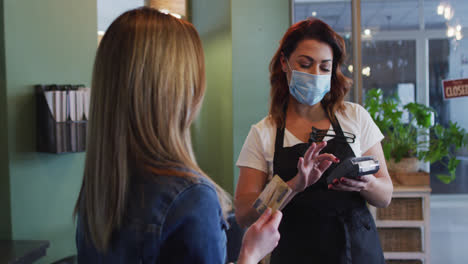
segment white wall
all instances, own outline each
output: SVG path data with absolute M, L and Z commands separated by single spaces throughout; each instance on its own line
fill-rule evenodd
M 144 4 L 144 0 L 97 0 L 98 24 L 98 31 L 106 31 L 106 30 L 113 20 L 115 20 L 119 15 L 128 10 L 131 9 L 145 5 Z
M 464 264 L 468 263 L 468 194 L 453 194 L 449 195 L 431 195 L 431 202 L 431 260 L 431 264 Z

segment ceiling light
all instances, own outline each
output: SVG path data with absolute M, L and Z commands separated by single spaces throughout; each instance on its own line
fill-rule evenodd
M 189 1 L 183 0 L 145 0 L 144 2 L 146 6 L 149 6 L 158 10 L 163 13 L 172 15 L 173 16 L 177 18 L 186 18 L 187 14 L 187 2 Z
M 366 29 L 365 28 L 364 33 L 366 36 L 370 36 L 371 34 L 371 30 L 370 29 Z
M 316 10 L 315 12 L 314 10 L 312 13 L 312 17 L 313 15 L 315 17 L 317 14 Z
M 445 7 L 443 4 L 439 4 L 437 8 L 437 14 L 439 15 L 443 15 Z
M 460 24 L 459 23 L 456 27 L 456 31 L 461 31 L 462 28 Z
M 370 76 L 371 69 L 368 65 L 366 68 L 365 66 L 362 70 L 362 74 L 368 77 Z
M 352 73 L 353 71 L 353 65 L 349 65 L 348 67 L 348 71 Z
M 449 26 L 447 30 L 447 37 L 453 37 L 455 35 L 455 31 L 454 28 Z
M 182 17 L 181 15 L 175 13 L 171 13 L 169 14 L 179 19 L 183 18 Z
M 453 11 L 452 11 L 450 6 L 446 6 L 448 7 L 445 7 L 444 12 L 444 17 L 446 20 L 450 20 L 453 16 Z
M 161 9 L 159 10 L 161 13 L 168 14 L 169 14 L 169 10 L 167 9 Z

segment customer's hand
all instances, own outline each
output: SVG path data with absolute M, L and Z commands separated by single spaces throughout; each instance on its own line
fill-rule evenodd
M 326 171 L 333 162 L 337 163 L 339 160 L 333 154 L 325 153 L 319 155 L 320 151 L 328 144 L 324 141 L 317 144 L 313 142 L 304 155 L 304 157 L 300 157 L 297 165 L 298 173 L 294 178 L 287 182 L 287 183 L 292 190 L 296 192 L 300 192 L 309 186 L 317 182 L 325 171 Z
M 369 187 L 376 179 L 377 178 L 373 175 L 365 175 L 361 176 L 356 178 L 357 179 L 352 179 L 344 177 L 341 177 L 338 181 L 338 179 L 333 180 L 332 184 L 327 185 L 329 189 L 331 189 L 339 191 L 351 191 L 358 192 L 369 189 Z
M 248 228 L 244 236 L 238 263 L 243 264 L 257 263 L 275 248 L 279 242 L 280 236 L 278 229 L 282 216 L 282 212 L 276 210 L 273 214 L 271 208 L 267 208 L 257 221 Z

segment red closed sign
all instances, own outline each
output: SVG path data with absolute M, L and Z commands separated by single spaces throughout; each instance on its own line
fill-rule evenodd
M 468 79 L 459 79 L 457 80 L 447 80 L 443 81 L 443 85 L 444 99 L 448 99 L 460 97 L 468 96 Z

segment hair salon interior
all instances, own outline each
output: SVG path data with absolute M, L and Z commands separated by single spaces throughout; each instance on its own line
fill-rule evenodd
M 468 1 L 464 0 L 191 0 L 184 1 L 132 0 L 2 0 L 0 4 L 0 134 L 0 252 L 30 251 L 41 257 L 34 263 L 52 263 L 76 254 L 74 221 L 72 215 L 83 176 L 85 152 L 77 142 L 73 150 L 59 151 L 57 146 L 52 150 L 40 145 L 47 126 L 42 111 L 47 108 L 39 98 L 41 85 L 90 86 L 94 58 L 99 38 L 114 19 L 124 11 L 143 5 L 167 6 L 163 10 L 193 22 L 202 39 L 206 61 L 207 90 L 202 109 L 192 128 L 192 139 L 197 159 L 202 169 L 233 195 L 239 171 L 235 163 L 251 125 L 262 119 L 268 113 L 269 91 L 269 62 L 287 28 L 296 22 L 313 16 L 327 23 L 345 39 L 348 56 L 341 72 L 353 79 L 353 86 L 347 99 L 367 107 L 379 105 L 372 117 L 392 118 L 384 115 L 390 111 L 402 111 L 402 116 L 394 126 L 410 126 L 412 115 L 405 112 L 410 102 L 429 107 L 431 127 L 419 128 L 418 142 L 427 141 L 434 145 L 432 152 L 448 153 L 430 160 L 416 156 L 416 170 L 409 171 L 408 165 L 397 166 L 392 174 L 394 192 L 391 207 L 373 210 L 387 263 L 435 263 L 468 264 L 468 149 L 443 138 L 444 131 L 468 129 L 468 85 Z M 394 137 L 395 130 L 380 128 L 387 137 Z M 424 147 L 416 144 L 414 150 Z

